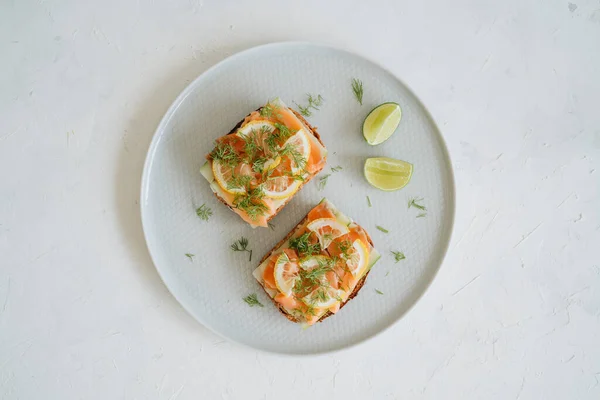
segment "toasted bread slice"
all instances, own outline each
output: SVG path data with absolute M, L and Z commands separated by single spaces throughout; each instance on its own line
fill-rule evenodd
M 297 190 L 293 194 L 288 197 L 274 201 L 274 210 L 267 215 L 266 221 L 261 225 L 253 223 L 254 221 L 245 220 L 253 227 L 261 226 L 266 227 L 268 222 L 278 214 L 292 199 L 297 192 L 324 168 L 326 162 L 327 152 L 324 144 L 316 127 L 312 126 L 302 115 L 295 110 L 288 108 L 301 123 L 305 131 L 310 137 L 314 146 L 315 143 L 322 148 L 319 149 L 323 155 L 321 162 L 314 167 L 311 173 L 305 175 Z M 211 188 L 216 198 L 233 211 L 240 214 L 230 199 L 227 199 L 227 194 L 219 186 L 215 181 L 213 173 L 210 166 L 211 160 L 210 154 L 207 157 L 208 161 L 201 169 L 202 174 L 211 184 Z M 235 135 L 239 129 L 245 126 L 252 114 L 256 113 L 260 113 L 264 106 L 254 111 L 236 124 L 226 136 Z M 283 103 L 279 103 L 284 107 Z
M 285 249 L 290 249 L 290 239 L 296 238 L 302 233 L 306 231 L 309 221 L 310 211 L 280 242 L 275 245 L 273 249 L 262 258 L 258 266 L 253 273 L 254 276 L 261 285 L 266 294 L 270 297 L 276 307 L 288 320 L 298 323 L 306 323 L 305 318 L 288 310 L 284 305 L 275 300 L 275 296 L 279 294 L 277 289 L 272 289 L 265 283 L 264 274 L 271 257 L 280 253 Z M 336 218 L 349 226 L 353 230 L 362 232 L 365 236 L 362 236 L 367 243 L 365 243 L 370 248 L 369 257 L 367 268 L 352 288 L 348 288 L 349 292 L 346 297 L 339 302 L 339 308 L 333 312 L 330 309 L 323 312 L 316 321 L 311 321 L 310 325 L 316 322 L 320 322 L 332 315 L 340 309 L 344 307 L 349 301 L 355 297 L 364 285 L 367 277 L 371 269 L 381 256 L 375 249 L 371 238 L 366 231 L 347 217 L 337 211 L 333 205 L 324 198 L 315 209 L 323 204 L 335 210 L 336 212 Z M 338 240 L 345 240 L 345 236 L 341 236 Z M 325 250 L 324 254 L 328 253 Z

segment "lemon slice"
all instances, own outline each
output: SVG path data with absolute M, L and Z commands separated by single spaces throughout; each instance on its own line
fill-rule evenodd
M 396 103 L 390 102 L 388 103 L 384 103 L 376 107 L 368 114 L 363 123 L 363 135 L 368 143 L 371 145 L 377 145 L 382 143 L 388 139 L 394 132 L 398 126 L 402 116 L 402 112 L 400 106 Z
M 235 168 L 219 162 L 218 160 L 212 160 L 212 169 L 214 177 L 220 187 L 225 191 L 229 193 L 236 194 L 245 193 L 246 191 L 244 187 L 231 187 L 230 182 L 232 181 Z
M 281 157 L 279 156 L 275 157 L 277 158 L 272 159 L 268 159 L 264 164 L 263 171 L 268 171 L 274 169 L 279 165 L 281 161 Z
M 319 218 L 309 223 L 307 227 L 310 231 L 314 232 L 317 236 L 322 250 L 325 250 L 331 243 L 335 239 L 345 234 L 349 233 L 348 227 L 340 223 L 336 219 L 330 218 Z
M 309 158 L 311 150 L 311 145 L 309 140 L 304 130 L 300 128 L 300 130 L 288 139 L 284 144 L 283 149 L 289 146 L 297 152 L 295 155 L 302 158 L 304 160 L 303 164 L 306 164 Z M 299 163 L 295 161 L 295 156 L 290 155 L 291 164 L 293 173 L 297 173 L 304 170 L 304 165 L 298 165 Z
M 291 261 L 286 253 L 284 252 L 277 258 L 274 269 L 274 276 L 277 289 L 282 293 L 287 296 L 291 295 L 296 281 L 298 277 L 298 264 Z
M 368 264 L 369 258 L 369 253 L 368 249 L 362 241 L 357 239 L 353 242 L 352 247 L 346 260 L 346 265 L 354 277 L 358 276 L 361 274 Z
M 411 178 L 413 171 L 413 165 L 404 161 L 385 157 L 367 158 L 364 167 L 364 174 L 366 179 L 372 186 L 385 191 L 391 191 L 398 190 L 407 185 Z
M 281 199 L 286 198 L 293 195 L 299 188 L 301 186 L 302 182 L 291 177 L 287 176 L 278 176 L 266 180 L 263 185 L 263 189 L 266 196 L 275 199 Z
M 251 121 L 239 129 L 236 134 L 241 137 L 245 137 L 253 133 L 255 133 L 260 141 L 261 142 L 256 144 L 262 145 L 262 139 L 265 133 L 272 133 L 276 128 L 274 124 L 270 121 L 266 120 L 255 120 Z

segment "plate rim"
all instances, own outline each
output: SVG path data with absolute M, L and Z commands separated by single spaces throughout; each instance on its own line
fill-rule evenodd
M 230 55 L 205 70 L 189 83 L 173 101 L 161 119 L 153 135 L 144 160 L 140 191 L 140 215 L 145 244 L 153 264 L 161 280 L 171 295 L 190 316 L 205 328 L 218 336 L 244 348 L 268 354 L 291 357 L 307 357 L 334 354 L 364 345 L 388 331 L 402 320 L 406 315 L 410 313 L 428 291 L 436 278 L 448 255 L 449 246 L 453 238 L 456 213 L 456 184 L 452 162 L 446 141 L 438 125 L 426 106 L 408 85 L 385 67 L 366 56 L 355 51 L 318 42 L 302 41 L 277 41 L 250 47 Z M 448 181 L 452 205 L 449 211 L 449 223 L 446 242 L 440 250 L 439 261 L 423 289 L 416 297 L 414 301 L 403 313 L 379 330 L 359 340 L 334 349 L 296 353 L 270 350 L 238 341 L 215 329 L 203 319 L 193 313 L 191 307 L 175 293 L 167 283 L 159 267 L 148 239 L 147 210 L 144 200 L 148 191 L 149 181 L 149 176 L 156 150 L 164 129 L 186 97 L 191 94 L 192 89 L 203 76 L 209 74 L 223 65 L 247 54 L 267 49 L 288 46 L 308 46 L 345 53 L 354 57 L 360 58 L 374 65 L 390 75 L 406 88 L 423 110 L 425 115 L 433 125 L 438 137 L 443 156 L 449 168 L 448 172 Z

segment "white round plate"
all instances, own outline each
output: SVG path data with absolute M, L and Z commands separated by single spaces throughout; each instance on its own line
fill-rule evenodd
M 264 351 L 293 354 L 312 354 L 338 350 L 372 337 L 397 321 L 422 295 L 438 270 L 448 247 L 455 209 L 453 176 L 446 148 L 440 133 L 425 108 L 406 86 L 383 68 L 354 54 L 324 46 L 305 43 L 276 43 L 253 48 L 237 54 L 214 66 L 189 85 L 175 101 L 160 123 L 149 150 L 143 174 L 141 205 L 143 225 L 149 251 L 160 275 L 171 292 L 187 311 L 206 327 L 231 340 Z M 327 167 L 300 191 L 288 205 L 273 219 L 274 229 L 251 228 L 216 199 L 199 171 L 215 139 L 227 133 L 250 112 L 277 96 L 293 108 L 295 102 L 305 106 L 307 93 L 323 95 L 324 104 L 307 119 L 317 127 L 329 152 Z M 294 227 L 324 196 L 369 232 L 382 258 L 373 268 L 361 292 L 337 314 L 306 330 L 282 317 L 251 274 L 260 259 Z M 411 182 L 398 192 L 384 192 L 370 186 L 362 175 L 365 158 L 376 156 L 398 158 L 415 164 Z M 360 132 L 363 120 L 376 105 L 391 101 L 400 104 L 403 111 L 402 121 L 393 136 L 381 146 L 369 146 Z M 251 262 L 248 253 L 232 251 L 229 246 L 242 236 L 248 237 L 253 254 Z M 351 89 L 352 77 L 364 82 L 363 106 L 359 105 Z M 196 215 L 195 209 L 204 203 L 215 213 L 205 222 Z M 255 292 L 265 308 L 247 306 L 242 298 Z M 427 210 L 420 218 L 421 210 L 407 207 L 412 197 L 422 198 Z M 396 263 L 390 251 L 403 251 L 407 258 Z M 331 173 L 326 186 L 318 191 L 319 178 Z M 329 169 L 338 165 L 344 168 L 337 173 Z M 390 233 L 379 231 L 375 225 L 385 227 Z M 368 207 L 366 195 L 371 199 L 372 207 Z M 185 253 L 194 254 L 191 260 Z

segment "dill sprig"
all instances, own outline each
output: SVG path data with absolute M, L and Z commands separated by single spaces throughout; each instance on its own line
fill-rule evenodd
M 416 218 L 421 218 L 426 216 L 428 214 L 424 213 L 419 213 L 421 214 L 418 214 Z
M 185 253 L 185 255 L 188 259 L 189 257 L 189 260 L 193 262 L 193 257 L 196 255 L 189 253 Z
M 244 188 L 248 189 L 249 184 L 253 180 L 253 176 L 245 175 L 234 175 L 227 183 L 227 188 L 230 189 L 237 189 Z
M 292 145 L 288 144 L 281 149 L 280 154 L 282 157 L 287 155 L 291 158 L 296 168 L 304 169 L 307 163 L 307 159 Z
M 376 225 L 376 228 L 382 232 L 387 233 L 385 234 L 389 233 L 389 230 L 386 229 L 378 225 Z
M 331 175 L 332 174 L 327 174 L 319 178 L 318 186 L 318 190 L 320 191 L 324 189 L 328 181 L 328 179 Z
M 363 84 L 361 80 L 354 78 L 352 80 L 352 89 L 355 96 L 357 100 L 362 106 L 363 102 Z
M 415 197 L 413 198 L 409 199 L 408 204 L 408 208 L 409 208 L 413 207 L 423 211 L 425 211 L 427 210 L 425 206 L 421 204 L 418 203 L 421 202 L 425 199 L 417 197 Z
M 228 143 L 217 142 L 216 146 L 210 154 L 210 157 L 214 160 L 218 161 L 229 166 L 233 166 L 237 165 L 240 161 L 240 156 L 236 152 L 232 145 Z
M 244 142 L 244 148 L 245 158 L 247 162 L 251 162 L 255 157 L 257 153 L 263 152 L 262 147 L 257 143 L 261 143 L 263 136 L 271 131 L 267 127 L 263 126 L 259 132 L 253 129 L 252 129 L 250 133 L 246 135 L 241 135 Z
M 252 250 L 249 250 L 247 247 L 249 243 L 248 239 L 242 236 L 239 240 L 233 243 L 230 247 L 233 251 L 239 252 L 244 251 L 249 252 L 249 261 L 251 261 L 252 257 Z
M 290 239 L 289 244 L 289 248 L 296 250 L 301 257 L 310 256 L 310 255 L 319 254 L 321 251 L 320 244 L 318 243 L 311 244 L 309 239 L 310 239 L 311 232 L 307 232 L 297 237 Z
M 303 116 L 309 117 L 313 114 L 311 110 L 319 110 L 319 108 L 323 103 L 323 98 L 320 94 L 316 97 L 311 94 L 307 94 L 307 98 L 308 104 L 307 106 L 303 106 L 295 102 L 294 102 Z
M 367 202 L 369 207 L 372 207 L 372 204 L 369 196 L 368 195 L 366 196 Z
M 276 128 L 277 128 L 279 132 L 277 135 L 280 140 L 284 141 L 290 137 L 295 133 L 298 131 L 289 128 L 285 125 L 278 122 L 275 122 L 274 124 Z
M 196 209 L 196 213 L 198 217 L 205 221 L 208 221 L 210 217 L 213 213 L 211 209 L 205 204 L 203 204 L 198 208 Z
M 261 307 L 265 307 L 264 306 L 258 299 L 256 294 L 254 293 L 252 294 L 250 294 L 244 298 L 242 299 L 251 307 L 257 306 Z
M 254 172 L 261 173 L 263 172 L 265 165 L 265 163 L 269 160 L 265 157 L 258 157 L 253 161 L 252 168 Z
M 264 215 L 269 209 L 262 201 L 262 199 L 265 195 L 263 190 L 260 186 L 251 190 L 245 194 L 236 195 L 233 201 L 233 206 L 247 213 L 252 220 L 256 220 L 260 216 Z
M 391 251 L 391 252 L 394 256 L 395 262 L 397 263 L 400 261 L 405 259 L 406 258 L 404 253 L 399 251 Z
M 319 265 L 309 270 L 300 270 L 299 274 L 302 279 L 308 281 L 312 284 L 320 283 L 322 279 L 326 273 L 331 271 L 333 267 L 330 259 L 325 260 L 327 261 L 323 260 L 324 261 L 319 260 Z
M 270 102 L 266 102 L 268 103 L 260 109 L 260 112 L 259 112 L 262 117 L 269 118 L 273 115 L 274 111 L 274 107 Z
M 332 169 L 330 170 L 335 173 L 336 172 L 338 172 L 342 170 L 343 168 L 339 165 L 335 167 L 330 168 Z
M 378 294 L 383 295 L 384 293 L 377 289 L 375 289 L 375 292 Z

